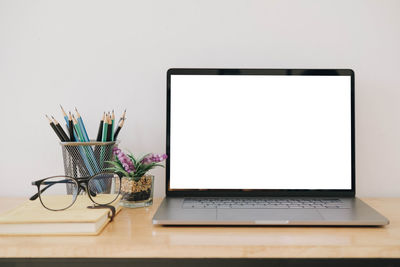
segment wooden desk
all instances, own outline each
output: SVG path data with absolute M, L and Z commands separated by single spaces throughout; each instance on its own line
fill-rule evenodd
M 135 258 L 400 258 L 400 198 L 392 199 L 371 199 L 363 199 L 373 207 L 388 217 L 391 222 L 387 227 L 376 227 L 172 227 L 152 226 L 151 219 L 162 199 L 157 199 L 152 207 L 136 209 L 123 209 L 99 236 L 33 237 L 0 237 L 0 257 L 58 257 L 67 258 L 72 257 Z M 0 198 L 0 212 L 6 211 L 7 207 L 18 205 L 22 199 Z

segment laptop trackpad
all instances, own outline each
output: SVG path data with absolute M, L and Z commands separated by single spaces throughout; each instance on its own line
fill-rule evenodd
M 272 224 L 275 220 L 276 222 L 287 221 L 309 221 L 324 220 L 322 216 L 315 210 L 311 209 L 217 209 L 217 220 L 220 221 L 270 221 Z

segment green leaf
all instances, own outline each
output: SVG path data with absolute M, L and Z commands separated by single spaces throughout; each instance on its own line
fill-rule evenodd
M 115 167 L 109 168 L 105 168 L 108 170 L 112 170 L 117 172 L 121 172 L 124 176 L 129 176 L 129 173 L 125 171 L 123 167 L 119 165 L 120 164 L 115 162 L 109 161 L 111 162 L 107 162 L 113 165 Z
M 106 163 L 108 163 L 116 167 L 123 168 L 122 164 L 112 161 L 106 161 Z
M 128 156 L 131 160 L 134 166 L 136 166 L 137 162 L 135 158 L 132 154 L 128 154 Z
M 104 162 L 110 164 L 114 166 L 118 166 L 122 168 L 123 168 L 123 167 L 122 163 L 118 160 L 119 161 L 106 161 Z
M 153 167 L 153 168 L 156 167 L 163 167 L 164 169 L 164 165 L 160 164 L 156 163 L 158 164 L 154 164 Z
M 135 167 L 136 170 L 141 170 L 143 165 L 143 164 L 139 162 Z
M 121 168 L 123 166 L 122 163 L 118 158 L 119 157 L 115 157 L 115 163 L 116 161 L 119 165 L 120 163 Z

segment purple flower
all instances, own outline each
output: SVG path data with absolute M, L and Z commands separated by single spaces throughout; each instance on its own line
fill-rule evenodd
M 119 148 L 115 147 L 113 149 L 113 154 L 117 156 L 118 159 L 121 163 L 125 171 L 129 173 L 134 172 L 135 170 L 134 166 L 132 162 L 129 157 L 124 154 Z
M 165 154 L 159 155 L 149 154 L 149 155 L 145 157 L 142 161 L 143 165 L 144 164 L 156 163 L 164 161 L 167 157 L 167 155 Z

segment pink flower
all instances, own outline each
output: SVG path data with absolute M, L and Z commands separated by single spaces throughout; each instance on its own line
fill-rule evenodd
M 130 173 L 135 171 L 134 165 L 133 164 L 129 157 L 124 154 L 119 148 L 115 147 L 113 149 L 113 154 L 117 156 L 118 159 L 121 163 L 123 167 L 126 172 Z
M 145 157 L 142 161 L 143 165 L 144 164 L 156 163 L 164 161 L 167 157 L 167 155 L 165 154 L 159 155 L 149 154 L 149 155 Z

